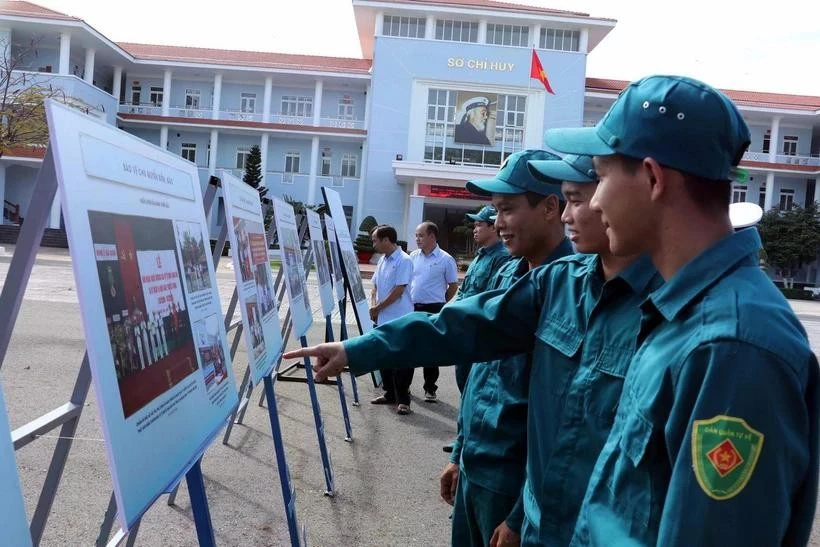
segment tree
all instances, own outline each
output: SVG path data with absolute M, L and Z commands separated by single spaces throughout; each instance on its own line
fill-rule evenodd
M 816 260 L 820 254 L 820 221 L 817 203 L 811 203 L 808 207 L 804 208 L 796 206 L 787 211 L 782 211 L 777 207 L 764 214 L 758 226 L 762 241 L 768 265 L 778 268 L 783 272 L 784 283 L 790 288 L 794 273 L 803 266 Z
M 245 163 L 245 171 L 242 181 L 256 189 L 259 189 L 259 185 L 262 181 L 261 162 L 261 151 L 259 145 L 255 145 L 250 148 L 248 156 Z
M 13 45 L 6 40 L 0 38 L 0 157 L 13 149 L 31 147 L 45 147 L 48 142 L 48 129 L 45 114 L 44 103 L 47 98 L 55 98 L 69 104 L 62 90 L 52 87 L 48 73 L 33 75 L 29 72 L 23 72 L 29 59 L 36 59 L 38 55 L 37 47 L 39 40 L 33 38 L 27 43 Z

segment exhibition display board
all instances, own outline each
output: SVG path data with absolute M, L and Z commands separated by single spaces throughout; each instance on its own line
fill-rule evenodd
M 306 278 L 304 270 L 303 259 L 295 214 L 292 206 L 279 198 L 273 198 L 274 214 L 281 259 L 281 267 L 283 271 L 289 299 L 295 337 L 299 338 L 305 336 L 312 322 L 312 315 L 306 287 Z
M 310 239 L 314 257 L 314 264 L 317 270 L 318 286 L 323 316 L 328 316 L 332 314 L 335 306 L 335 302 L 333 288 L 333 282 L 327 256 L 326 242 L 323 235 L 320 215 L 314 211 L 307 209 L 306 212 L 308 222 Z
M 341 268 L 340 259 L 334 221 L 330 216 L 324 215 L 324 223 L 327 234 L 327 239 L 329 247 L 330 262 L 333 284 L 337 301 L 342 301 L 345 297 L 344 275 Z
M 229 173 L 222 171 L 222 187 L 226 212 L 226 218 L 236 280 L 236 286 L 244 331 L 252 382 L 256 384 L 264 377 L 271 373 L 283 349 L 283 343 L 270 264 L 267 253 L 268 245 L 265 235 L 262 210 L 258 192 Z
M 25 547 L 32 544 L 14 453 L 3 394 L 0 387 L 0 531 L 4 545 Z
M 238 397 L 227 347 L 225 330 L 210 252 L 197 167 L 178 156 L 159 149 L 138 138 L 56 102 L 48 100 L 46 107 L 52 152 L 76 282 L 90 368 L 96 392 L 120 520 L 124 530 L 134 523 L 155 499 L 192 467 L 237 404 Z
M 323 186 L 322 190 L 334 224 L 341 262 L 342 270 L 347 280 L 359 329 L 362 334 L 371 330 L 373 326 L 369 314 L 369 304 L 367 296 L 364 290 L 356 254 L 347 224 L 340 196 L 336 191 Z

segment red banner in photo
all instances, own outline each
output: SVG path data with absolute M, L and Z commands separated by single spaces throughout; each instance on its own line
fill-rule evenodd
M 252 262 L 254 265 L 259 264 L 266 263 L 268 259 L 264 234 L 254 234 L 252 233 L 248 235 L 251 250 Z

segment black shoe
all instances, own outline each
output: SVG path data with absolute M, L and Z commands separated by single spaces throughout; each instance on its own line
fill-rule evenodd
M 397 403 L 393 400 L 389 400 L 386 396 L 383 395 L 371 400 L 370 403 L 376 405 L 394 405 Z
M 444 445 L 442 448 L 442 450 L 446 453 L 452 453 L 453 451 L 453 446 L 451 445 Z
M 424 400 L 427 402 L 433 403 L 437 402 L 437 397 L 435 392 L 433 391 L 429 391 L 425 390 Z

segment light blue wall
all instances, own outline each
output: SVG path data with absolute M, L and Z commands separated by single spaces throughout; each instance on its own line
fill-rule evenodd
M 130 133 L 154 145 L 159 146 L 160 140 L 160 128 L 126 128 L 125 130 Z
M 232 135 L 221 131 L 218 136 L 216 166 L 219 168 L 236 169 L 236 163 L 237 149 L 240 147 L 248 147 L 260 144 L 260 138 L 255 136 L 247 135 Z
M 221 93 L 221 110 L 239 110 L 241 101 L 240 96 L 243 92 L 256 94 L 256 99 L 255 112 L 262 113 L 264 104 L 264 87 L 263 82 L 258 85 L 229 83 L 223 81 Z
M 405 197 L 405 187 L 395 181 L 391 165 L 397 153 L 407 154 L 411 95 L 414 80 L 455 82 L 463 84 L 464 88 L 479 91 L 486 85 L 515 87 L 518 94 L 521 88 L 542 86 L 538 81 L 530 79 L 531 50 L 527 48 L 515 48 L 487 45 L 380 37 L 375 39 L 370 122 L 368 133 L 369 143 L 366 180 L 365 210 L 380 222 L 401 226 Z M 538 51 L 539 56 L 556 95 L 547 95 L 544 116 L 544 128 L 581 125 L 583 118 L 586 56 L 582 54 L 553 51 Z M 448 68 L 448 59 L 454 57 L 515 64 L 513 71 L 472 70 L 465 68 Z M 412 120 L 413 124 L 425 124 L 426 119 Z
M 32 198 L 36 178 L 39 168 L 31 168 L 19 166 L 11 166 L 6 168 L 5 181 L 5 194 L 4 199 L 10 202 L 20 206 L 20 215 L 25 218 Z
M 181 108 L 185 106 L 185 97 L 186 89 L 200 90 L 200 108 L 210 108 L 212 104 L 213 85 L 213 81 L 172 79 L 170 99 L 170 106 Z M 159 85 L 163 85 L 161 81 Z M 143 90 L 147 89 L 143 86 Z
M 298 152 L 300 155 L 299 173 L 307 175 L 310 171 L 311 145 L 311 140 L 295 139 L 276 139 L 272 138 L 269 142 L 267 161 L 267 171 L 281 172 L 284 170 L 285 156 L 286 152 Z
M 331 170 L 330 175 L 341 175 L 341 167 L 342 157 L 346 154 L 355 154 L 357 161 L 356 179 L 361 175 L 362 162 L 361 161 L 361 145 L 357 142 L 347 142 L 339 141 L 333 142 L 320 140 L 319 150 L 320 159 L 317 168 L 317 173 L 321 175 L 321 156 L 324 148 L 330 148 L 331 160 Z
M 172 128 L 169 130 L 167 150 L 173 152 L 174 154 L 181 155 L 181 147 L 182 143 L 190 143 L 196 145 L 196 164 L 200 167 L 207 167 L 207 150 L 210 139 L 210 133 L 198 132 L 187 131 L 189 132 L 176 131 Z M 176 137 L 177 133 L 179 133 L 180 137 Z
M 150 87 L 163 87 L 163 77 L 161 74 L 157 77 L 153 76 L 148 77 L 142 76 L 132 77 L 134 76 L 127 76 L 125 80 L 125 84 L 123 92 L 125 97 L 126 103 L 131 103 L 132 94 L 131 93 L 132 86 L 134 81 L 140 82 L 141 92 L 140 102 L 144 104 L 149 103 L 150 97 Z M 173 82 L 172 84 L 172 94 L 173 92 Z
M 272 113 L 281 113 L 281 104 L 283 96 L 295 96 L 299 97 L 304 96 L 313 98 L 315 94 L 315 87 L 304 87 L 300 88 L 294 87 L 285 87 L 274 85 L 272 89 L 271 108 Z
M 47 46 L 39 46 L 32 50 L 27 43 L 15 43 L 26 38 L 30 39 L 35 37 L 26 34 L 22 39 L 19 33 L 13 33 L 13 41 L 11 53 L 13 58 L 19 58 L 18 66 L 22 69 L 35 71 L 50 64 L 52 68 L 52 73 L 57 73 L 59 69 L 59 53 L 58 49 Z
M 339 102 L 342 97 L 349 96 L 353 101 L 354 120 L 364 120 L 366 94 L 362 92 L 347 92 L 324 89 L 322 96 L 322 101 L 321 118 L 336 118 L 338 115 Z
M 783 150 L 783 140 L 785 136 L 798 136 L 797 155 L 804 156 L 810 155 L 812 132 L 812 128 L 796 128 L 781 124 L 779 131 L 779 142 L 776 148 L 778 154 L 781 154 Z M 751 143 L 748 150 L 751 152 L 761 152 L 763 148 L 763 138 L 766 131 L 771 129 L 771 125 L 750 125 Z

